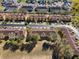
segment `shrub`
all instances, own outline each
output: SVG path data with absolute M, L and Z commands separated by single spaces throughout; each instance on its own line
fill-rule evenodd
M 40 40 L 40 36 L 38 34 L 34 34 L 33 36 L 32 34 L 31 41 L 36 41 Z
M 40 38 L 39 34 L 35 34 L 33 35 L 28 35 L 26 39 L 26 42 L 32 41 L 36 41 L 40 40 Z
M 11 43 L 6 42 L 3 47 L 3 50 L 5 50 L 9 49 L 12 45 Z
M 42 50 L 45 51 L 49 49 L 50 48 L 50 44 L 45 42 L 44 42 L 42 46 Z
M 72 59 L 78 59 L 78 55 L 74 55 L 73 54 Z
M 36 45 L 36 42 L 31 42 L 33 43 L 26 44 L 22 44 L 20 50 L 21 51 L 27 51 L 27 53 L 30 53 Z
M 4 39 L 5 41 L 9 40 L 9 36 L 5 36 Z
M 12 46 L 10 48 L 11 51 L 14 52 L 18 49 L 19 49 L 19 46 L 14 44 L 12 44 Z

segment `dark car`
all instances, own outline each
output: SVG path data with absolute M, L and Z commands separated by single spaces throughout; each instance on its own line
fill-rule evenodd
M 47 13 L 48 12 L 48 8 L 44 6 L 45 7 L 40 6 L 38 7 L 36 7 L 35 10 L 37 13 Z
M 33 11 L 33 7 L 31 6 L 24 6 L 21 8 L 25 11 L 32 12 Z
M 49 12 L 54 13 L 59 13 L 61 9 L 60 7 L 49 7 Z

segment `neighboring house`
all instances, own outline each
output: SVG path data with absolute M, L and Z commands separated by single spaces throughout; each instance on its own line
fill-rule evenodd
M 6 20 L 24 20 L 25 14 L 24 13 L 20 13 L 10 12 L 3 13 L 5 12 L 1 13 L 0 14 L 0 21 L 2 19 L 3 21 L 3 17 L 5 14 L 6 18 L 5 16 Z
M 51 35 L 54 30 L 52 30 L 51 31 L 50 26 L 46 25 L 28 25 L 28 28 L 32 29 L 31 30 L 31 35 L 36 34 L 38 34 L 42 37 L 46 37 L 50 35 Z
M 9 39 L 20 38 L 24 36 L 22 35 L 24 35 L 22 30 L 16 29 L 14 29 L 10 28 L 12 29 L 6 28 L 0 28 L 0 39 L 4 39 L 6 35 L 7 37 L 8 35 Z
M 52 19 L 49 21 L 57 21 L 57 20 L 65 22 L 71 22 L 71 16 L 69 15 L 52 15 L 50 18 Z
M 63 21 L 63 22 L 66 22 L 67 21 L 67 22 L 71 22 L 71 15 L 60 15 L 60 14 L 26 14 L 26 13 L 15 13 L 16 12 L 12 13 L 12 12 L 0 13 L 0 21 L 2 19 L 3 20 L 3 16 L 5 16 L 5 20 L 15 20 L 15 21 L 27 21 L 27 22 L 46 22 L 46 21 L 49 22 L 50 21 L 50 22 L 53 22 L 53 21 Z M 27 19 L 25 19 L 27 17 Z M 27 16 L 28 16 L 28 17 Z

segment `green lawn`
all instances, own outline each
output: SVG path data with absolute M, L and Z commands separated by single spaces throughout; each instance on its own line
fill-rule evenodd
M 20 1 L 25 2 L 27 0 L 22 0 Z
M 3 11 L 4 9 L 4 7 L 2 6 L 0 6 L 0 11 Z
M 25 2 L 27 0 L 16 0 L 19 2 Z
M 3 1 L 1 0 L 0 0 L 1 3 Z
M 0 0 L 0 11 L 4 10 L 4 8 L 5 7 L 1 6 L 1 2 L 4 0 Z

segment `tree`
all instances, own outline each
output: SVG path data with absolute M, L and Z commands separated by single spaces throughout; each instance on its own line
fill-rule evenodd
M 17 0 L 18 3 L 22 2 L 20 1 L 22 0 Z
M 55 42 L 57 40 L 57 36 L 56 32 L 52 32 L 49 36 L 49 40 Z
M 25 22 L 25 26 L 29 24 L 28 22 Z
M 79 26 L 78 22 L 79 24 L 79 0 L 72 0 L 72 7 L 71 14 L 73 15 L 72 20 L 72 24 L 75 26 Z
M 68 44 L 63 48 L 65 48 L 64 53 L 64 59 L 71 59 L 72 55 L 73 57 L 73 52 L 74 52 L 70 45 Z
M 2 24 L 3 25 L 7 24 L 7 22 L 3 21 Z
M 31 35 L 27 35 L 26 39 L 26 43 L 27 42 L 31 41 Z
M 13 9 L 13 13 L 14 13 L 18 12 L 16 8 L 14 11 Z
M 73 16 L 72 19 L 72 24 L 75 26 L 79 26 L 79 16 Z
M 39 34 L 35 34 L 31 36 L 31 41 L 36 41 L 36 42 L 41 39 L 40 38 Z
M 5 41 L 9 40 L 9 36 L 5 36 L 4 39 Z

